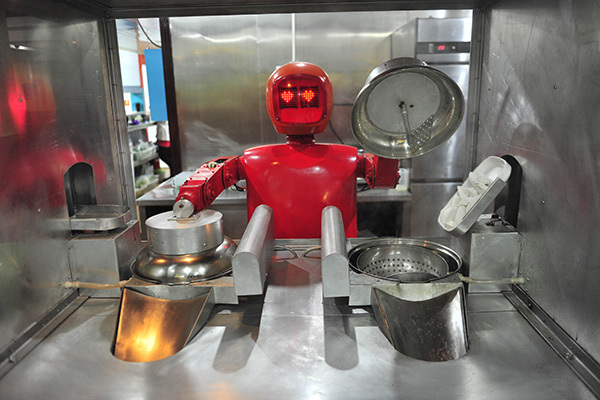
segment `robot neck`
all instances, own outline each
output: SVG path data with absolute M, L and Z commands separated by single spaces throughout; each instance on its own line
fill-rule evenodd
M 311 145 L 315 143 L 314 141 L 314 137 L 313 133 L 308 135 L 288 135 L 287 138 L 287 143 L 293 146 L 302 146 Z

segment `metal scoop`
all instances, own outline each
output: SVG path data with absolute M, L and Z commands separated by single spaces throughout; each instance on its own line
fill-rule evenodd
M 408 144 L 412 153 L 415 154 L 418 150 L 422 148 L 425 143 L 430 140 L 433 121 L 433 114 L 429 117 L 417 128 L 413 131 L 410 127 L 406 103 L 402 101 L 399 106 L 401 110 L 401 114 L 406 134 Z

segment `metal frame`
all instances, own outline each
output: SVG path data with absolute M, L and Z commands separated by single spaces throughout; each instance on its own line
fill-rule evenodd
M 347 11 L 378 11 L 401 10 L 452 9 L 468 9 L 480 7 L 494 1 L 490 0 L 428 0 L 424 1 L 410 0 L 404 0 L 396 1 L 392 0 L 350 1 L 334 0 L 322 1 L 316 0 L 289 2 L 279 0 L 257 3 L 233 0 L 218 2 L 197 2 L 182 0 L 176 4 L 165 4 L 161 2 L 142 0 L 112 7 L 108 5 L 118 3 L 110 0 L 93 1 L 89 0 L 78 0 L 80 4 L 95 5 L 95 9 L 104 9 L 107 17 L 114 18 L 156 17 L 215 15 L 283 13 L 297 13 Z
M 178 113 L 177 110 L 177 98 L 176 93 L 174 72 L 172 44 L 169 18 L 165 17 L 160 17 L 160 29 L 164 72 L 165 88 L 165 93 L 167 100 L 167 111 L 169 123 L 170 143 L 171 149 L 175 149 L 176 151 L 171 150 L 172 170 L 170 175 L 174 176 L 183 170 L 181 155 L 181 144 Z
M 467 139 L 466 148 L 470 150 L 468 167 L 471 172 L 477 165 L 477 141 L 480 99 L 481 81 L 481 69 L 484 40 L 484 29 L 485 25 L 484 16 L 484 11 L 481 9 L 474 9 L 472 19 L 472 34 L 470 56 L 470 75 L 468 99 L 466 109 L 467 114 L 466 117 L 466 141 Z
M 101 20 L 99 23 L 99 29 L 100 39 L 104 47 L 104 52 L 100 55 L 104 60 L 105 67 L 104 72 L 106 77 L 107 87 L 106 89 L 107 93 L 106 100 L 109 113 L 108 118 L 111 124 L 110 136 L 116 150 L 113 155 L 119 170 L 119 177 L 121 181 L 121 190 L 122 204 L 127 205 L 132 211 L 132 218 L 137 219 L 136 203 L 134 181 L 131 172 L 133 168 L 132 161 L 128 145 L 128 135 L 125 110 L 122 106 L 123 102 L 123 95 L 118 48 L 116 24 L 115 20 Z

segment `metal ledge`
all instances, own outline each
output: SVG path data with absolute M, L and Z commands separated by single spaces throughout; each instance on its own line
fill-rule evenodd
M 600 398 L 600 365 L 572 338 L 534 301 L 517 285 L 512 285 L 512 292 L 503 292 L 505 296 L 546 342 L 589 388 L 595 395 Z
M 76 290 L 62 300 L 53 308 L 49 311 L 27 330 L 0 353 L 0 378 L 6 374 L 19 361 L 35 348 L 43 339 L 49 335 L 65 320 L 81 306 L 88 298 L 79 296 Z

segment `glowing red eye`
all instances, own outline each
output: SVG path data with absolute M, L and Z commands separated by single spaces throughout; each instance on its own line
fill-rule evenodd
M 301 98 L 301 108 L 319 108 L 319 86 L 305 86 L 300 88 Z
M 323 119 L 326 115 L 327 96 L 321 81 L 312 76 L 306 76 L 299 74 L 290 77 L 286 77 L 275 83 L 273 88 L 275 92 L 272 98 L 273 102 L 274 112 L 279 123 L 296 125 L 317 123 Z
M 305 91 L 302 94 L 302 96 L 306 102 L 310 102 L 315 96 L 315 93 L 310 89 Z
M 294 94 L 293 92 L 288 90 L 284 90 L 281 94 L 281 98 L 287 103 L 288 103 L 293 100 L 294 96 Z

